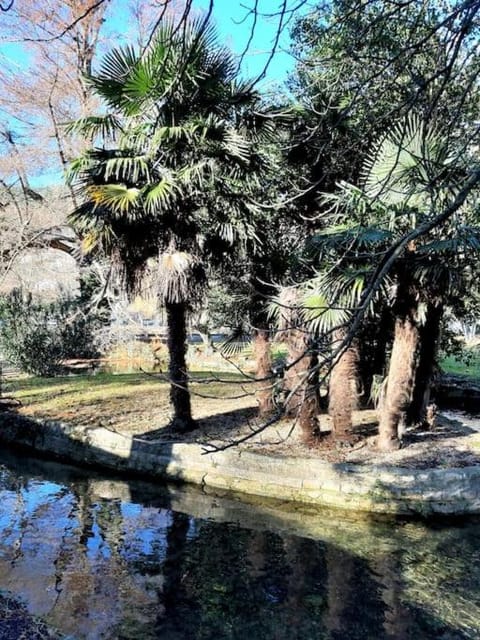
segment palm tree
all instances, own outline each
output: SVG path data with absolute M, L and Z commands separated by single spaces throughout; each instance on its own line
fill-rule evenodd
M 400 427 L 424 409 L 434 363 L 435 350 L 438 344 L 443 308 L 456 274 L 453 266 L 458 262 L 457 250 L 465 244 L 465 222 L 468 212 L 464 206 L 449 226 L 435 231 L 423 241 L 410 244 L 395 267 L 396 292 L 393 307 L 395 318 L 394 336 L 383 403 L 380 415 L 378 447 L 383 451 L 400 447 Z M 367 198 L 381 201 L 389 218 L 389 224 L 396 234 L 405 233 L 445 206 L 458 191 L 465 172 L 459 157 L 454 157 L 450 140 L 432 125 L 428 126 L 417 117 L 412 116 L 392 129 L 375 149 L 375 153 L 366 167 L 364 189 Z M 454 245 L 456 249 L 450 256 L 452 264 L 445 263 L 445 255 Z M 472 229 L 468 243 L 479 234 Z M 412 402 L 416 398 L 417 410 L 413 411 Z
M 308 250 L 309 259 L 315 267 L 313 276 L 299 286 L 300 304 L 304 324 L 322 346 L 320 357 L 320 381 L 328 377 L 328 410 L 333 422 L 332 435 L 337 442 L 349 442 L 354 440 L 352 412 L 359 408 L 361 398 L 366 392 L 361 376 L 360 346 L 358 335 L 349 340 L 349 326 L 353 311 L 359 304 L 370 273 L 370 268 L 365 262 L 365 255 L 373 252 L 384 239 L 383 235 L 359 224 L 350 217 L 345 221 L 340 219 L 344 212 L 341 207 L 330 219 L 332 225 L 310 239 Z M 370 309 L 370 317 L 374 314 L 377 298 Z M 335 210 L 339 202 L 343 206 L 343 199 L 335 203 Z
M 381 255 L 390 243 L 448 204 L 458 191 L 464 175 L 458 157 L 452 157 L 450 140 L 433 127 L 428 127 L 418 118 L 412 116 L 395 127 L 373 150 L 364 168 L 361 188 L 342 183 L 339 193 L 330 196 L 336 225 L 336 244 L 344 248 L 350 243 L 335 266 L 337 273 L 361 259 L 368 268 L 374 269 L 376 255 Z M 418 414 L 425 405 L 441 323 L 442 310 L 451 293 L 458 285 L 467 254 L 480 248 L 478 241 L 479 230 L 467 224 L 471 212 L 467 203 L 446 228 L 437 229 L 423 240 L 410 245 L 398 260 L 391 275 L 390 292 L 394 292 L 391 304 L 395 320 L 394 336 L 380 417 L 378 447 L 384 450 L 396 449 L 400 444 L 399 429 L 409 415 Z M 366 236 L 377 243 L 376 254 L 361 250 L 361 244 Z M 417 411 L 412 410 L 412 399 L 416 396 Z M 415 395 L 416 384 L 421 382 L 422 388 Z M 422 338 L 431 342 L 422 344 Z
M 73 163 L 70 176 L 83 202 L 69 218 L 82 236 L 85 251 L 101 249 L 122 265 L 128 289 L 135 289 L 148 259 L 159 257 L 159 291 L 166 308 L 169 334 L 171 397 L 174 413 L 173 425 L 182 432 L 193 428 L 185 360 L 186 316 L 201 294 L 210 260 L 218 261 L 233 248 L 255 237 L 256 206 L 250 196 L 257 187 L 270 158 L 262 150 L 262 144 L 273 139 L 275 126 L 272 117 L 261 113 L 260 99 L 249 84 L 238 80 L 236 63 L 231 53 L 219 45 L 212 25 L 193 20 L 179 30 L 169 23 L 161 25 L 148 51 L 139 54 L 131 47 L 116 49 L 105 56 L 98 74 L 88 80 L 109 111 L 106 115 L 83 118 L 72 125 L 71 129 L 89 137 L 92 147 Z
M 276 296 L 272 296 L 270 306 L 270 319 L 277 327 L 279 339 L 287 345 L 288 351 L 286 362 L 283 374 L 283 391 L 284 395 L 283 410 L 286 415 L 293 417 L 300 428 L 302 441 L 307 444 L 314 444 L 319 438 L 318 414 L 320 409 L 318 383 L 318 355 L 313 332 L 311 331 L 309 318 L 305 317 L 301 299 L 301 289 L 297 286 L 280 286 Z

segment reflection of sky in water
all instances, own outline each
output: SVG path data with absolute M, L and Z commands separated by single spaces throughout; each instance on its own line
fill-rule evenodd
M 186 515 L 190 504 L 201 514 L 196 498 L 185 490 L 185 512 L 170 511 L 168 493 L 163 500 L 152 489 L 142 505 L 142 484 L 128 483 L 111 483 L 112 499 L 99 498 L 87 473 L 79 481 L 21 480 L 25 462 L 19 461 L 19 472 L 0 469 L 0 590 L 7 590 L 26 603 L 30 614 L 38 615 L 71 637 L 81 640 L 153 639 L 197 640 L 296 640 L 387 640 L 408 638 L 454 640 L 477 640 L 480 615 L 480 525 L 471 522 L 457 527 L 431 526 L 420 523 L 376 525 L 373 521 L 357 529 L 338 521 L 337 535 L 317 539 L 270 531 L 276 517 L 281 526 L 281 512 L 265 521 L 255 507 L 245 508 L 246 525 L 234 509 L 230 518 L 243 526 L 229 523 L 228 506 L 217 500 L 215 513 L 224 514 L 225 523 Z M 318 532 L 334 524 L 319 517 Z M 135 502 L 125 499 L 135 489 Z M 201 496 L 209 512 L 208 496 Z
M 109 558 L 111 554 L 110 549 L 104 538 L 103 533 L 97 522 L 94 521 L 91 529 L 91 535 L 87 539 L 86 545 L 87 549 L 87 556 L 91 561 L 95 561 L 100 556 L 103 558 Z
M 127 503 L 122 503 L 121 512 L 123 520 L 124 540 L 124 547 L 122 551 L 125 558 L 135 560 L 143 557 L 146 562 L 148 558 L 156 562 L 163 560 L 165 556 L 165 547 L 166 533 L 171 521 L 171 514 L 167 509 L 147 508 L 139 504 Z

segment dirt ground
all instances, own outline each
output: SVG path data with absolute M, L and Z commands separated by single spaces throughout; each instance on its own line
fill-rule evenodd
M 307 446 L 300 441 L 299 430 L 291 420 L 280 420 L 261 430 L 265 423 L 257 418 L 256 399 L 249 386 L 235 382 L 222 383 L 204 378 L 191 386 L 193 414 L 198 426 L 193 433 L 180 437 L 169 428 L 170 412 L 168 385 L 151 377 L 136 374 L 121 376 L 98 375 L 93 377 L 54 379 L 50 381 L 20 380 L 10 387 L 10 392 L 21 404 L 19 411 L 25 415 L 41 419 L 56 420 L 86 427 L 102 426 L 140 439 L 175 442 L 188 440 L 199 442 L 208 450 L 218 447 L 236 446 L 266 452 L 271 455 L 320 457 L 328 461 L 361 464 L 375 464 L 414 468 L 445 467 L 460 467 L 480 464 L 480 417 L 468 416 L 460 412 L 440 413 L 432 430 L 416 429 L 407 431 L 404 435 L 402 449 L 391 453 L 379 453 L 375 447 L 377 420 L 373 410 L 355 412 L 354 425 L 360 441 L 352 447 L 338 446 L 325 436 L 331 428 L 328 416 L 320 415 L 320 428 L 324 435 L 317 446 Z M 259 428 L 261 432 L 250 438 Z M 240 445 L 235 444 L 245 439 Z
M 291 420 L 279 421 L 237 446 L 276 455 L 320 457 L 330 462 L 343 462 L 355 464 L 374 464 L 412 468 L 433 468 L 463 467 L 480 464 L 480 418 L 467 417 L 456 411 L 438 415 L 433 429 L 410 429 L 404 434 L 401 449 L 390 453 L 379 453 L 375 446 L 378 422 L 374 410 L 357 411 L 354 416 L 355 431 L 359 437 L 359 442 L 351 447 L 334 445 L 327 436 L 330 423 L 328 416 L 320 416 L 322 438 L 317 446 L 307 446 L 300 441 L 299 432 Z M 181 439 L 202 444 L 208 450 L 232 445 L 255 432 L 265 424 L 257 419 L 255 406 L 240 408 L 225 413 L 222 406 L 217 407 L 220 411 L 198 419 L 198 429 Z M 166 427 L 154 432 L 147 432 L 136 436 L 150 440 L 175 441 L 175 436 Z

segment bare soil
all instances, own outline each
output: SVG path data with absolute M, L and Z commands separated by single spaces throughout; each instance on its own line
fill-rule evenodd
M 145 440 L 177 442 L 183 441 L 198 442 L 208 449 L 232 446 L 248 437 L 239 446 L 271 455 L 319 457 L 327 461 L 415 468 L 441 468 L 470 466 L 480 464 L 480 416 L 468 416 L 458 412 L 445 412 L 437 416 L 436 425 L 431 429 L 413 429 L 404 433 L 402 449 L 389 453 L 379 453 L 375 447 L 377 420 L 374 410 L 359 411 L 354 414 L 354 429 L 359 441 L 350 446 L 336 444 L 328 436 L 331 426 L 329 416 L 319 416 L 322 435 L 319 443 L 309 447 L 300 441 L 299 431 L 291 420 L 280 420 L 263 429 L 266 422 L 257 418 L 257 403 L 250 387 L 234 382 L 227 384 L 216 382 L 192 384 L 194 417 L 199 427 L 191 433 L 179 435 L 173 432 L 169 426 L 170 414 L 168 385 L 148 376 L 136 374 L 129 376 L 99 376 L 56 379 L 50 381 L 18 380 L 9 391 L 23 405 L 18 409 L 22 414 L 41 419 L 56 420 L 82 426 L 101 426 Z
M 357 411 L 354 417 L 354 429 L 359 441 L 352 445 L 337 444 L 329 437 L 330 421 L 328 416 L 320 416 L 322 436 L 318 444 L 308 446 L 300 441 L 298 431 L 292 421 L 282 420 L 255 434 L 265 423 L 257 419 L 255 407 L 250 406 L 226 412 L 221 411 L 199 419 L 197 430 L 182 436 L 181 441 L 196 442 L 210 449 L 239 446 L 245 449 L 281 456 L 320 457 L 330 462 L 342 462 L 362 465 L 371 464 L 421 469 L 426 468 L 440 468 L 463 467 L 480 464 L 480 418 L 465 417 L 457 411 L 438 415 L 433 429 L 416 428 L 407 430 L 403 437 L 402 446 L 397 452 L 381 453 L 376 448 L 377 417 L 374 410 Z M 141 438 L 164 441 L 179 441 L 178 435 L 165 428 L 136 435 Z M 235 444 L 248 436 L 253 436 L 239 445 Z M 217 408 L 224 410 L 224 405 Z

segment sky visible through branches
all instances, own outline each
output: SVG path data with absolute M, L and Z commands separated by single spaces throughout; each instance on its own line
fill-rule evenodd
M 246 0 L 242 2 L 230 2 L 226 0 L 195 0 L 182 3 L 191 15 L 206 15 L 210 11 L 222 40 L 238 55 L 244 77 L 258 81 L 264 91 L 277 93 L 280 85 L 285 89 L 285 80 L 294 67 L 294 59 L 289 52 L 290 45 L 289 30 L 294 18 L 309 10 L 309 2 L 302 0 Z M 21 73 L 35 63 L 35 42 L 27 41 L 20 30 L 15 37 L 15 27 L 12 23 L 13 12 L 1 12 L 0 17 L 0 34 L 0 60 L 4 66 Z M 128 0 L 105 0 L 108 4 L 103 31 L 103 41 L 97 55 L 97 59 L 114 44 L 118 46 L 124 36 L 125 44 L 131 43 L 131 29 Z M 37 188 L 62 180 L 57 170 L 33 178 L 32 184 Z M 3 128 L 13 128 L 18 134 L 22 134 L 23 128 L 21 122 L 14 121 L 9 113 L 2 112 L 0 116 L 0 123 Z M 150 3 L 158 6 L 158 12 L 161 16 L 164 2 Z M 47 36 L 53 38 L 62 37 L 66 34 L 59 33 Z M 12 6 L 21 13 L 22 3 Z M 2 28 L 2 21 L 8 28 Z
M 242 67 L 245 76 L 252 77 L 260 74 L 273 49 L 278 31 L 280 17 L 278 13 L 282 8 L 283 0 L 248 0 L 244 3 L 225 0 L 213 0 L 212 5 L 212 14 L 217 26 L 220 36 L 231 49 L 240 56 L 244 53 Z M 290 46 L 289 31 L 293 14 L 298 17 L 308 10 L 309 3 L 296 0 L 286 0 L 285 9 L 290 12 L 285 19 L 276 48 L 275 54 L 268 67 L 266 77 L 269 82 L 283 81 L 294 66 L 294 61 L 288 51 Z M 17 42 L 9 36 L 0 37 L 0 56 L 17 65 L 21 69 L 31 63 L 31 53 L 20 37 Z M 108 15 L 107 34 L 107 47 L 109 37 L 121 35 L 126 29 L 127 23 L 126 2 L 120 0 L 116 3 L 117 9 Z M 199 12 L 204 13 L 209 10 L 210 0 L 193 0 L 191 13 Z M 7 21 L 9 17 L 0 15 L 0 21 Z

